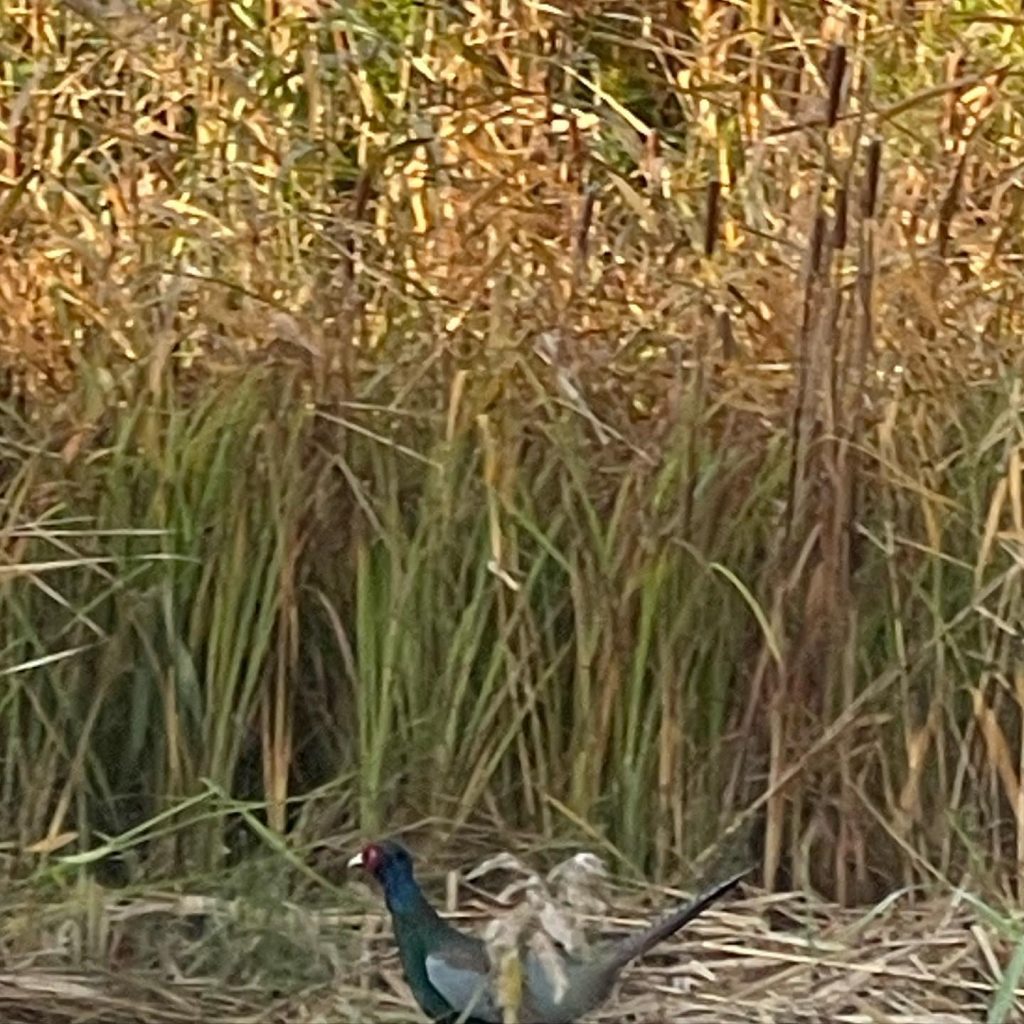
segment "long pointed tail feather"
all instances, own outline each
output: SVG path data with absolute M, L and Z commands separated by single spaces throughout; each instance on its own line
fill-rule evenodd
M 643 955 L 656 945 L 669 937 L 702 913 L 713 903 L 732 889 L 750 872 L 748 868 L 715 885 L 646 930 L 623 941 L 616 949 L 610 966 L 617 971 L 633 960 Z

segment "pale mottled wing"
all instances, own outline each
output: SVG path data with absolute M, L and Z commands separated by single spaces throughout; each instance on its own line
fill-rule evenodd
M 435 989 L 460 1014 L 468 1011 L 469 1017 L 487 1024 L 501 1024 L 503 1017 L 489 989 L 490 975 L 489 963 L 484 947 L 468 941 L 465 945 L 449 945 L 442 951 L 429 954 L 425 960 L 427 976 Z

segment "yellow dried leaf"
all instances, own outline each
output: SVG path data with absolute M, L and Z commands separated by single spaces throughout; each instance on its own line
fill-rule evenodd
M 48 836 L 25 848 L 25 852 L 33 854 L 49 854 L 57 851 L 67 846 L 78 838 L 78 831 L 67 831 Z

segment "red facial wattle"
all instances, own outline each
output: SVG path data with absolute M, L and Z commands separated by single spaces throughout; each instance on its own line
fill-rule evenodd
M 384 862 L 384 851 L 375 843 L 370 843 L 363 851 L 363 869 L 367 871 L 374 876 Z

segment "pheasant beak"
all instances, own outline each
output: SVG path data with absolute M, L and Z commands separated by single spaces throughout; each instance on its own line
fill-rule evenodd
M 348 868 L 358 867 L 372 875 L 377 876 L 387 861 L 386 851 L 379 844 L 370 843 L 348 861 Z

